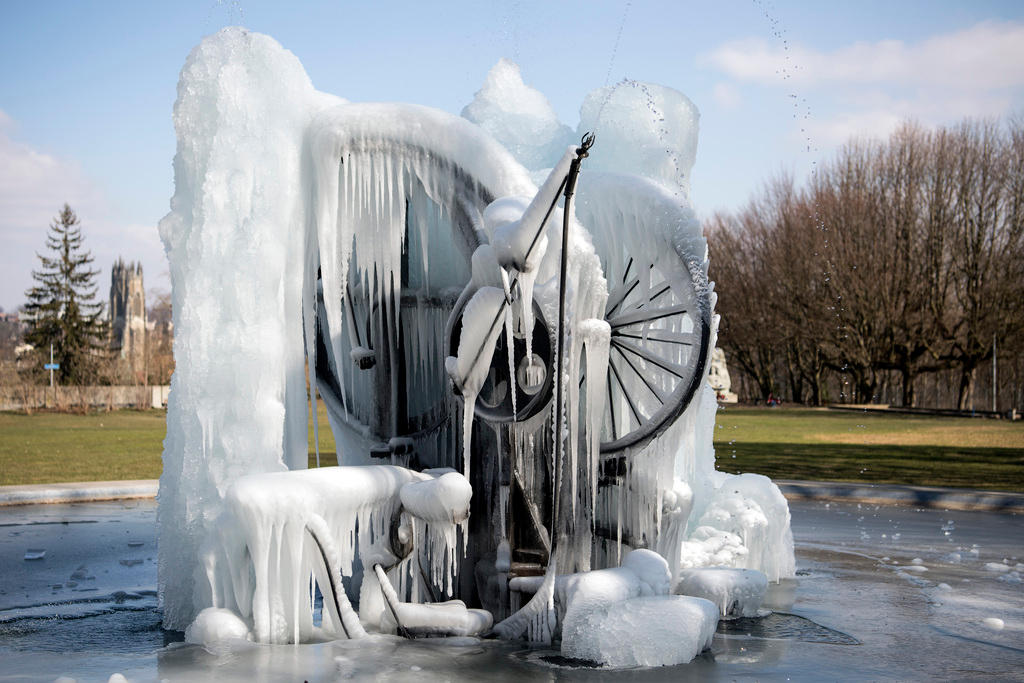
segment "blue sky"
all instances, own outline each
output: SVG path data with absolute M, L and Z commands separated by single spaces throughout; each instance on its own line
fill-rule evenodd
M 629 78 L 669 85 L 687 94 L 702 111 L 700 139 L 691 197 L 700 214 L 740 207 L 769 175 L 785 170 L 803 179 L 816 160 L 829 156 L 850 135 L 882 136 L 908 116 L 928 125 L 948 124 L 966 116 L 1002 116 L 1024 111 L 1024 3 L 1016 1 L 929 2 L 865 1 L 855 3 L 725 0 L 716 3 L 616 1 L 334 2 L 31 2 L 0 2 L 0 305 L 10 311 L 22 302 L 47 225 L 65 200 L 77 210 L 101 274 L 101 296 L 109 285 L 109 264 L 118 256 L 144 262 L 148 289 L 170 287 L 155 227 L 173 192 L 172 160 L 175 144 L 171 118 L 178 72 L 192 46 L 224 25 L 237 24 L 271 35 L 300 58 L 316 87 L 354 101 L 406 101 L 458 113 L 480 87 L 489 68 L 504 56 L 519 62 L 524 80 L 547 96 L 564 123 L 576 126 L 580 104 L 588 90 Z

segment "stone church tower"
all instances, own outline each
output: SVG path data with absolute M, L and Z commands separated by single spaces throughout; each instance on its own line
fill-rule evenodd
M 142 265 L 138 263 L 125 263 L 121 258 L 112 267 L 109 309 L 112 348 L 119 351 L 121 358 L 127 361 L 133 372 L 142 372 L 145 367 L 145 340 L 147 325 Z

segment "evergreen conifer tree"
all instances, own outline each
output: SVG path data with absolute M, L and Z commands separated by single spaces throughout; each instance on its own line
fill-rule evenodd
M 50 345 L 53 344 L 53 360 L 60 365 L 57 376 L 62 384 L 77 384 L 95 381 L 95 372 L 106 349 L 106 324 L 102 318 L 103 304 L 96 301 L 98 271 L 90 267 L 93 261 L 91 253 L 83 250 L 79 218 L 66 203 L 55 220 L 51 223 L 47 237 L 48 256 L 37 254 L 42 268 L 31 273 L 36 284 L 26 291 L 27 302 L 24 311 L 31 324 L 24 341 L 34 346 L 39 363 L 49 360 Z

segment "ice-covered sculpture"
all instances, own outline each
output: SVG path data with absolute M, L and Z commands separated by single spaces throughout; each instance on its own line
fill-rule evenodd
M 570 199 L 581 152 L 540 94 L 523 84 L 515 65 L 500 63 L 462 118 L 415 105 L 350 103 L 316 91 L 296 58 L 268 37 L 232 27 L 202 41 L 182 70 L 174 116 L 178 142 L 172 210 L 159 224 L 172 269 L 176 357 L 160 491 L 160 590 L 166 626 L 202 635 L 247 631 L 258 641 L 300 641 L 314 634 L 316 585 L 325 605 L 322 629 L 351 637 L 368 628 L 423 633 L 472 633 L 511 616 L 518 606 L 510 586 L 538 576 L 533 633 L 558 634 L 557 577 L 603 570 L 625 573 L 635 557 L 660 553 L 671 589 L 685 568 L 722 565 L 762 571 L 770 581 L 794 574 L 786 502 L 767 478 L 715 472 L 712 444 L 715 399 L 704 378 L 717 327 L 704 238 L 688 202 L 688 184 L 696 147 L 696 108 L 672 89 L 629 81 L 588 95 L 580 124 L 598 137 Z M 587 612 L 586 622 L 613 641 L 620 610 L 649 614 L 712 613 L 660 588 Z M 306 471 L 309 400 L 325 402 L 341 467 Z M 680 653 L 634 653 L 637 663 L 674 663 Z M 702 619 L 688 646 L 698 652 L 711 633 Z M 599 662 L 626 662 L 596 647 Z M 465 514 L 453 515 L 459 495 L 467 498 Z

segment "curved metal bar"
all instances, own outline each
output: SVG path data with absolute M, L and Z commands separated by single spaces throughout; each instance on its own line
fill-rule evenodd
M 339 600 L 338 595 L 344 595 L 344 588 L 340 587 L 340 594 L 339 587 L 335 582 L 335 577 L 323 546 L 320 540 L 312 529 L 308 525 L 304 528 L 314 542 L 320 554 L 323 565 L 324 571 L 328 578 L 329 586 L 327 587 L 331 594 L 331 598 L 338 624 L 347 638 L 352 638 L 345 625 L 342 613 L 342 604 Z M 344 599 L 347 604 L 347 595 Z M 327 596 L 324 596 L 326 601 Z

